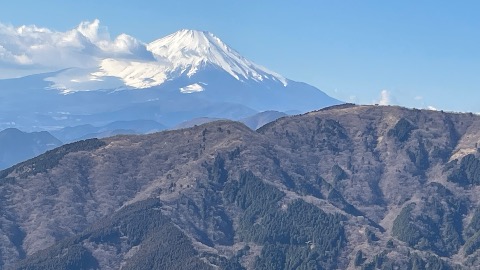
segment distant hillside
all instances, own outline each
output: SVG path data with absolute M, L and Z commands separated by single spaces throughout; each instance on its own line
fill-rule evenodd
M 227 119 L 215 118 L 202 117 L 200 118 L 195 118 L 181 123 L 172 128 L 173 130 L 177 129 L 190 128 L 199 125 L 205 124 L 210 122 L 222 120 L 226 120 Z
M 4 169 L 17 163 L 36 156 L 61 145 L 63 143 L 47 132 L 38 132 L 26 133 L 14 128 L 11 128 L 0 131 L 0 169 Z
M 63 128 L 51 132 L 52 134 L 64 142 L 70 142 L 92 138 L 102 138 L 122 134 L 124 135 L 129 134 L 143 134 L 157 132 L 166 129 L 164 125 L 152 120 L 132 120 L 128 121 L 117 121 L 101 126 L 94 126 L 89 124 Z
M 301 115 L 280 118 L 255 131 L 238 122 L 218 121 L 190 128 L 138 136 L 120 136 L 98 140 L 93 139 L 65 145 L 0 173 L 1 204 L 0 241 L 2 267 L 18 269 L 155 269 L 480 269 L 480 217 L 478 189 L 480 182 L 480 117 L 473 114 L 456 114 L 433 111 L 411 110 L 398 107 L 341 105 Z
M 265 111 L 243 119 L 239 120 L 239 121 L 243 123 L 252 129 L 255 130 L 279 118 L 287 116 L 287 114 L 282 112 L 274 111 Z
M 239 119 L 238 121 L 244 124 L 253 130 L 255 130 L 281 117 L 287 116 L 287 114 L 282 112 L 274 111 L 264 111 L 266 112 L 261 112 L 250 116 L 245 118 Z M 208 118 L 204 117 L 202 118 L 197 118 L 186 121 L 174 127 L 173 129 L 177 129 L 193 127 L 196 125 L 199 125 L 215 121 L 224 120 L 228 119 L 214 118 Z

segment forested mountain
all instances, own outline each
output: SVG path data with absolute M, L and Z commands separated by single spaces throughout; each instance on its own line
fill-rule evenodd
M 135 136 L 119 136 L 99 140 L 93 139 L 65 145 L 1 172 L 0 237 L 2 267 L 8 269 L 233 269 L 477 269 L 480 265 L 480 216 L 478 190 L 480 182 L 480 117 L 473 114 L 457 114 L 435 111 L 413 110 L 397 107 L 341 105 L 301 115 L 281 118 L 255 131 L 238 122 L 217 121 L 185 129 Z

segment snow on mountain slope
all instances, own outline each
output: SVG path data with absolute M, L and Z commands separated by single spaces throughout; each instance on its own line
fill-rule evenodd
M 90 74 L 93 81 L 103 82 L 104 78 L 113 77 L 119 78 L 127 88 L 135 88 L 140 89 L 162 85 L 165 81 L 174 79 L 184 75 L 190 77 L 203 70 L 208 66 L 213 66 L 223 70 L 236 79 L 242 82 L 247 81 L 263 82 L 268 80 L 286 85 L 288 84 L 287 80 L 282 76 L 248 60 L 232 49 L 211 33 L 193 30 L 181 30 L 166 37 L 154 41 L 145 47 L 155 56 L 155 61 L 140 61 L 133 59 L 118 59 L 111 58 L 103 59 L 100 63 L 98 71 Z M 193 91 L 185 91 L 183 87 L 179 89 L 182 93 L 190 93 Z M 117 88 L 122 86 L 117 84 Z
M 166 37 L 154 41 L 147 45 L 147 49 L 153 53 L 157 59 L 168 59 L 172 64 L 171 71 L 180 71 L 183 75 L 186 71 L 188 76 L 192 76 L 200 69 L 207 64 L 212 64 L 224 70 L 238 80 L 254 80 L 260 82 L 264 80 L 275 80 L 281 82 L 285 85 L 287 84 L 286 79 L 280 75 L 253 63 L 243 57 L 238 53 L 223 42 L 217 37 L 211 33 L 203 31 L 189 30 L 184 29 L 176 32 Z
M 201 86 L 206 84 L 198 83 L 194 83 L 196 84 L 192 84 L 185 87 L 180 88 L 180 91 L 183 93 L 192 93 L 204 91 L 204 88 L 205 87 Z
M 108 59 L 104 59 L 100 64 L 99 71 L 92 73 L 93 76 L 100 80 L 104 77 L 110 76 L 119 78 L 124 82 L 127 87 L 135 88 L 139 89 L 151 87 L 159 85 L 166 81 L 168 77 L 168 68 L 170 64 L 165 62 L 144 62 L 110 58 Z

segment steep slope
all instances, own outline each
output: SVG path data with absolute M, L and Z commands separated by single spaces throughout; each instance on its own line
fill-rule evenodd
M 480 202 L 477 193 L 480 176 L 479 141 L 480 117 L 470 114 L 454 114 L 431 111 L 412 110 L 396 107 L 342 105 L 302 115 L 281 118 L 254 131 L 239 123 L 226 121 L 217 121 L 191 128 L 139 136 L 122 136 L 99 140 L 89 140 L 64 146 L 1 173 L 1 209 L 2 261 L 6 268 L 25 258 L 18 267 L 31 270 L 39 262 L 55 263 L 67 245 L 76 247 L 71 255 L 76 266 L 91 262 L 100 269 L 116 268 L 120 265 L 135 265 L 140 268 L 147 262 L 155 262 L 155 247 L 159 238 L 169 239 L 168 233 L 189 237 L 180 249 L 188 251 L 190 241 L 195 251 L 185 253 L 185 261 L 203 261 L 207 266 L 228 269 L 312 269 L 475 269 L 479 267 Z M 155 208 L 172 227 L 165 231 L 155 229 L 138 237 L 122 229 L 125 220 L 142 220 L 143 212 L 130 211 L 126 207 L 152 198 L 160 201 Z M 158 226 L 147 220 L 139 226 L 139 231 Z M 49 246 L 45 252 L 35 253 Z
M 122 265 L 122 269 L 211 269 L 207 264 L 196 258 L 197 253 L 186 235 L 181 232 L 168 218 L 161 214 L 160 208 L 162 204 L 156 199 L 150 199 L 127 206 L 99 223 L 97 223 L 84 233 L 76 237 L 63 241 L 58 245 L 40 252 L 35 256 L 21 263 L 17 269 L 95 269 L 108 264 L 109 268 L 120 267 L 120 262 L 128 258 L 116 256 L 103 256 L 109 253 L 108 248 L 126 250 L 138 248 L 136 256 L 129 258 L 129 263 Z M 127 257 L 129 254 L 119 253 Z
M 11 128 L 0 131 L 0 169 L 4 169 L 17 163 L 36 156 L 61 145 L 63 143 L 47 132 L 40 132 L 26 133 L 14 128 Z

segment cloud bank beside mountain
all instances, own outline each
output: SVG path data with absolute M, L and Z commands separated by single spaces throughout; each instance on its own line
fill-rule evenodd
M 12 74 L 16 71 L 23 75 L 30 73 L 44 72 L 73 67 L 86 68 L 98 66 L 100 60 L 111 57 L 144 60 L 154 60 L 153 56 L 146 48 L 144 43 L 126 34 L 122 34 L 112 39 L 106 27 L 101 26 L 98 19 L 91 22 L 85 21 L 79 24 L 77 28 L 64 32 L 38 27 L 34 25 L 15 27 L 10 25 L 0 24 L 0 67 L 4 75 Z

